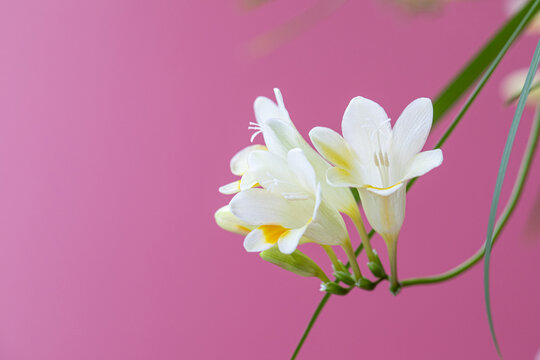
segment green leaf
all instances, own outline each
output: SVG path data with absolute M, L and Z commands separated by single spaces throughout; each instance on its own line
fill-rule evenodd
M 459 73 L 434 100 L 434 114 L 433 125 L 438 124 L 441 119 L 480 77 L 482 74 L 501 52 L 505 43 L 506 43 L 520 23 L 524 19 L 528 12 L 532 8 L 532 15 L 536 14 L 540 8 L 540 4 L 534 0 L 530 0 L 524 7 L 509 20 L 505 24 Z M 530 22 L 533 16 L 529 16 L 526 21 L 525 26 Z M 523 27 L 519 32 L 523 31 Z
M 505 146 L 498 173 L 493 197 L 490 212 L 486 240 L 484 264 L 484 290 L 487 314 L 492 337 L 498 353 L 501 356 L 500 348 L 495 333 L 491 309 L 489 278 L 490 257 L 491 253 L 496 215 L 501 191 L 516 133 L 519 125 L 527 97 L 530 91 L 532 81 L 540 63 L 540 40 L 536 48 L 522 92 L 518 104 L 509 132 Z
M 264 260 L 276 265 L 284 269 L 292 272 L 298 275 L 306 277 L 316 277 L 320 279 L 325 283 L 330 281 L 326 275 L 316 263 L 310 258 L 308 256 L 297 250 L 290 254 L 284 254 L 279 250 L 277 246 L 271 248 L 260 253 L 260 257 Z

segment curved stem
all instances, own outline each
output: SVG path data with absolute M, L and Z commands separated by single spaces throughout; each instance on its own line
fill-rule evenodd
M 295 360 L 297 356 L 310 331 L 318 317 L 320 313 L 329 299 L 331 295 L 331 294 L 328 293 L 324 295 L 324 296 L 321 300 L 305 330 L 302 337 L 299 342 L 291 358 L 291 360 Z
M 373 262 L 377 262 L 377 257 L 374 253 L 370 243 L 368 235 L 364 226 L 362 218 L 359 211 L 355 215 L 355 216 L 351 218 L 358 232 L 362 242 L 363 247 L 369 260 Z
M 536 113 L 527 145 L 513 189 L 509 199 L 495 226 L 493 237 L 493 245 L 495 243 L 507 223 L 519 200 L 533 159 L 538 142 L 540 131 L 540 105 Z M 428 277 L 412 278 L 401 281 L 402 287 L 416 285 L 438 283 L 453 278 L 466 271 L 479 262 L 483 257 L 485 253 L 485 243 L 476 253 L 467 260 L 458 266 L 448 271 L 438 275 Z

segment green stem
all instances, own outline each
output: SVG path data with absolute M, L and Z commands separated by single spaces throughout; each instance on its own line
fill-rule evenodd
M 347 239 L 347 240 L 342 246 L 348 258 L 349 262 L 352 266 L 353 271 L 356 280 L 360 280 L 362 277 L 362 275 L 356 259 L 356 256 L 353 248 L 349 239 Z
M 363 223 L 363 221 L 359 211 L 355 216 L 351 218 L 358 232 L 362 242 L 363 247 L 369 260 L 373 262 L 378 262 L 378 257 L 373 251 L 372 247 L 370 243 L 370 238 L 369 238 Z
M 512 192 L 508 201 L 495 226 L 493 237 L 493 246 L 507 223 L 517 204 L 521 196 L 537 146 L 540 133 L 540 105 L 536 113 L 534 121 L 532 125 L 529 139 Z M 485 253 L 485 243 L 476 253 L 467 260 L 458 266 L 448 271 L 438 275 L 428 277 L 412 278 L 401 281 L 402 287 L 416 285 L 437 283 L 445 281 L 455 277 L 468 270 L 480 261 L 483 257 Z
M 398 240 L 397 236 L 388 237 L 388 236 L 384 238 L 387 245 L 389 259 L 391 270 L 390 282 L 391 282 L 390 288 L 391 292 L 395 295 L 398 293 L 400 286 L 398 279 L 397 270 L 397 240 Z
M 309 322 L 304 332 L 302 337 L 299 342 L 291 358 L 291 360 L 295 360 L 297 356 L 310 331 L 318 317 L 320 313 L 329 299 L 331 295 L 331 294 L 328 293 L 324 295 Z
M 334 251 L 331 246 L 327 245 L 322 245 L 323 248 L 327 254 L 331 261 L 335 271 L 340 271 L 342 266 L 339 262 L 337 257 Z

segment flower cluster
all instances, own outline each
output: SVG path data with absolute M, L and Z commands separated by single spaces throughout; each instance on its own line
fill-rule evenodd
M 399 289 L 396 265 L 396 251 L 398 236 L 404 220 L 407 181 L 424 174 L 443 163 L 441 149 L 421 152 L 431 128 L 433 112 L 431 101 L 425 97 L 415 100 L 407 106 L 392 129 L 387 113 L 377 103 L 362 97 L 352 99 L 343 116 L 341 135 L 330 129 L 322 127 L 313 128 L 309 134 L 315 149 L 311 147 L 297 131 L 285 107 L 280 90 L 274 89 L 277 103 L 265 97 L 258 97 L 254 104 L 256 122 L 250 124 L 250 129 L 255 130 L 251 141 L 261 132 L 266 145 L 251 145 L 238 152 L 230 162 L 231 172 L 241 179 L 220 187 L 220 192 L 235 195 L 230 202 L 215 213 L 216 221 L 223 229 L 245 235 L 244 246 L 248 252 L 261 252 L 261 258 L 301 275 L 319 277 L 323 282 L 322 290 L 334 293 L 347 292 L 329 280 L 322 270 L 308 257 L 296 250 L 300 244 L 311 242 L 321 245 L 331 259 L 337 279 L 349 285 L 369 289 L 374 284 L 363 276 L 357 261 L 342 214 L 351 218 L 359 233 L 369 261 L 367 266 L 378 279 L 388 278 L 376 252 L 372 247 L 364 227 L 359 209 L 351 190 L 356 188 L 366 217 L 372 227 L 385 241 L 390 259 L 392 292 Z M 352 276 L 331 248 L 340 245 L 346 253 L 353 270 Z

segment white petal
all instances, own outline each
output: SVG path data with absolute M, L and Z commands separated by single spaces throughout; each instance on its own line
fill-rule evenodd
M 354 160 L 354 156 L 352 151 L 343 137 L 333 130 L 323 127 L 315 127 L 310 131 L 309 135 L 312 142 L 319 153 L 330 162 L 342 168 L 347 169 L 351 167 Z
M 242 221 L 233 214 L 230 209 L 230 205 L 226 205 L 216 211 L 215 216 L 215 220 L 218 225 L 225 230 L 228 231 L 244 235 L 247 235 L 253 228 L 252 226 Z
M 240 180 L 224 185 L 219 188 L 219 192 L 226 195 L 236 194 L 237 193 L 241 190 L 240 185 Z
M 334 167 L 328 169 L 327 174 L 327 180 L 330 185 L 337 187 L 359 187 L 364 185 L 362 181 L 359 177 L 356 177 L 348 171 L 341 168 Z
M 322 188 L 320 184 L 317 184 L 316 193 L 315 205 L 313 211 L 312 217 L 311 218 L 312 220 L 316 220 L 318 215 L 319 209 L 321 205 L 323 199 L 322 194 Z
M 292 124 L 292 122 L 288 113 L 288 112 L 285 107 L 283 97 L 281 91 L 277 88 L 273 88 L 274 92 L 278 106 L 281 112 L 282 116 L 282 120 L 283 120 L 291 124 Z
M 275 119 L 279 119 L 281 116 L 281 112 L 279 108 L 276 103 L 269 99 L 270 98 L 262 97 L 257 97 L 254 103 L 254 110 L 256 119 L 258 123 L 265 120 L 274 118 Z
M 414 156 L 422 150 L 430 131 L 433 117 L 433 107 L 430 99 L 426 98 L 419 98 L 410 103 L 404 110 L 398 119 L 393 129 L 392 144 L 390 155 L 390 163 L 393 168 L 392 179 L 396 180 L 404 175 L 404 168 Z
M 277 104 L 273 101 L 265 97 L 259 97 L 255 100 L 254 105 L 254 110 L 257 122 L 261 125 L 261 122 L 270 119 L 278 119 L 285 122 L 285 123 L 292 124 L 290 117 L 284 105 L 283 98 L 279 89 L 275 88 L 274 91 L 277 100 Z
M 385 150 L 392 134 L 390 125 L 390 121 L 386 113 L 382 107 L 376 103 L 368 99 L 361 97 L 356 97 L 352 99 L 344 113 L 342 124 L 342 132 L 344 137 L 347 142 L 355 151 L 361 162 L 366 163 L 373 161 L 373 154 L 381 148 Z
M 290 230 L 283 234 L 278 240 L 277 244 L 280 251 L 285 254 L 290 254 L 295 251 L 308 225 L 307 223 L 306 225 L 300 228 Z
M 303 193 L 307 191 L 299 182 L 295 174 L 288 166 L 287 161 L 283 158 L 277 155 L 267 151 L 258 151 L 251 154 L 248 161 L 249 163 L 250 169 L 247 174 L 252 177 L 252 181 L 258 182 L 261 186 L 269 191 L 280 194 L 287 193 L 293 194 L 296 193 Z
M 386 239 L 388 237 L 394 237 L 398 235 L 404 220 L 405 214 L 405 186 L 399 186 L 398 189 L 387 196 L 382 196 L 374 192 L 364 188 L 359 188 L 359 192 L 363 208 L 370 225 L 380 234 Z
M 258 252 L 266 250 L 274 246 L 274 243 L 267 242 L 265 237 L 263 231 L 257 228 L 249 233 L 246 237 L 244 241 L 244 248 L 249 252 Z
M 295 148 L 300 148 L 314 169 L 318 181 L 322 183 L 323 188 L 323 192 L 327 201 L 331 201 L 333 205 L 341 211 L 349 213 L 351 208 L 355 208 L 356 204 L 352 195 L 348 189 L 337 188 L 330 186 L 326 183 L 326 172 L 330 165 L 309 145 L 292 125 L 280 120 L 270 119 L 263 122 L 261 125 L 266 144 L 270 152 L 275 154 L 281 157 L 286 158 L 289 151 Z
M 436 150 L 431 150 L 420 153 L 414 156 L 408 167 L 405 175 L 402 181 L 406 180 L 423 175 L 441 164 L 443 160 L 443 157 L 441 149 L 434 149 Z
M 241 176 L 248 171 L 248 157 L 251 152 L 259 150 L 267 150 L 266 146 L 258 144 L 252 145 L 245 148 L 240 151 L 234 155 L 230 162 L 230 167 L 231 171 L 234 175 Z
M 289 169 L 295 174 L 299 182 L 311 193 L 315 194 L 316 188 L 316 176 L 314 170 L 312 166 L 309 162 L 301 149 L 297 148 L 289 151 L 287 159 Z
M 253 188 L 239 193 L 233 198 L 230 204 L 232 213 L 244 222 L 257 226 L 264 225 L 280 225 L 287 228 L 298 228 L 304 225 L 311 216 L 314 202 L 310 200 L 288 201 L 279 195 L 259 188 Z
M 333 206 L 329 206 L 327 202 L 322 200 L 321 191 L 319 190 L 312 220 L 304 234 L 305 237 L 312 241 L 322 245 L 339 245 L 344 243 L 348 236 L 345 224 L 340 214 Z
M 288 151 L 294 148 L 299 148 L 303 149 L 308 145 L 293 125 L 282 120 L 278 119 L 267 119 L 259 122 L 261 126 L 265 143 L 269 150 L 273 153 L 284 158 L 286 158 Z
M 242 177 L 240 181 L 240 190 L 243 191 L 251 188 L 257 185 L 258 181 L 256 180 L 255 175 L 253 171 L 248 170 Z

